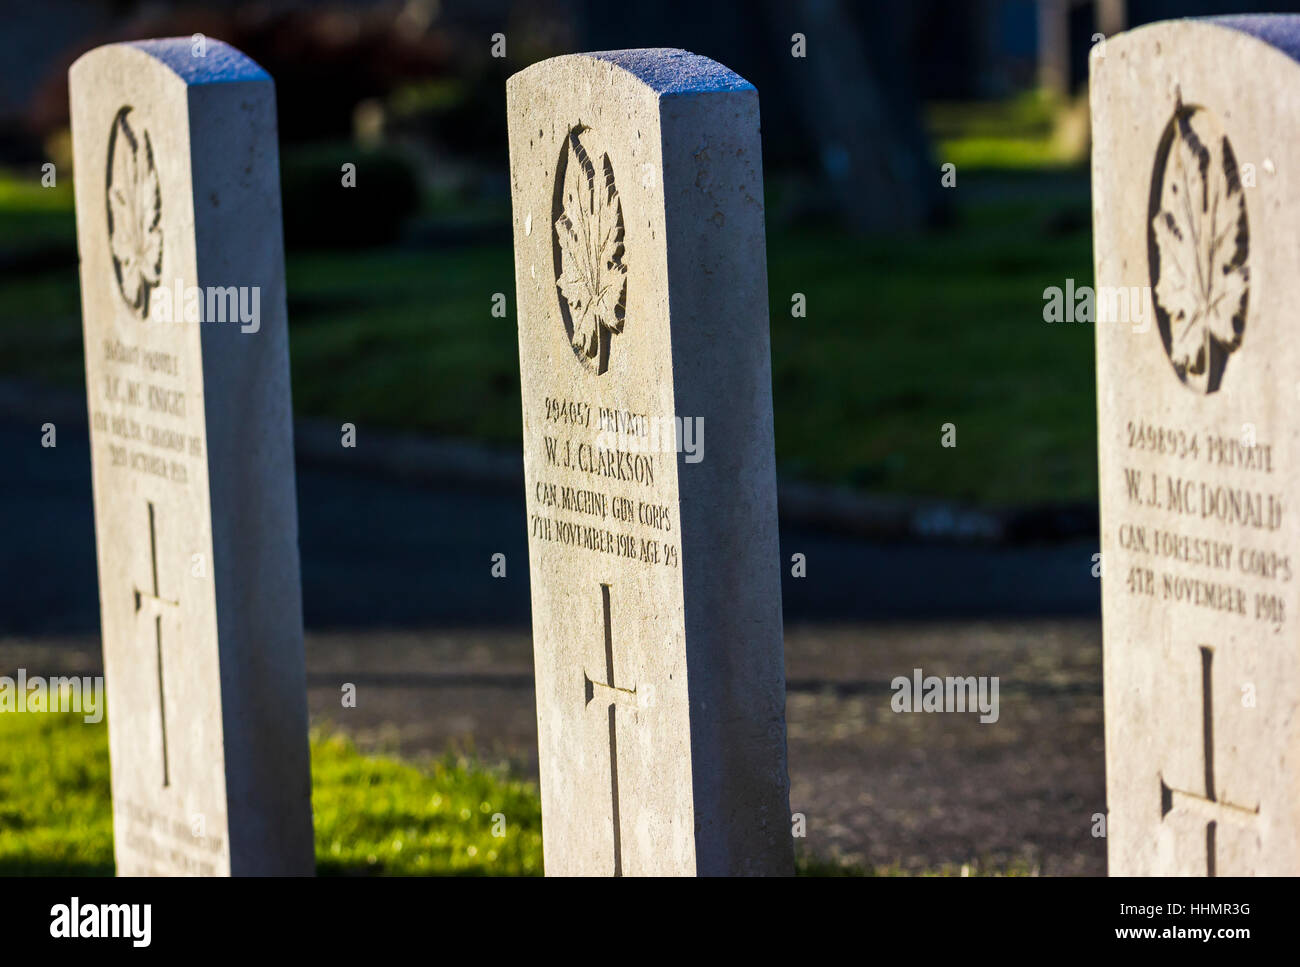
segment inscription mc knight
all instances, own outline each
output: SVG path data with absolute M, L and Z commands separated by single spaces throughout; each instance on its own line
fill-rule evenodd
M 204 57 L 195 56 L 190 37 L 102 46 L 78 59 L 69 74 L 96 538 L 111 758 L 116 868 L 120 875 L 310 874 L 314 869 L 284 290 L 273 85 L 261 67 L 220 41 L 207 40 Z M 257 333 L 219 322 L 163 321 L 155 310 L 158 286 L 173 289 L 244 286 L 261 291 L 262 320 Z

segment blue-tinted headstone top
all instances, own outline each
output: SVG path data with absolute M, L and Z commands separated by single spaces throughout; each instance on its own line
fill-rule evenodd
M 586 53 L 581 55 L 610 63 L 630 73 L 661 95 L 670 95 L 752 90 L 753 85 L 726 67 L 706 57 L 683 50 L 670 48 L 650 48 Z
M 168 67 L 189 85 L 270 80 L 270 76 L 263 68 L 242 52 L 222 41 L 211 38 L 203 38 L 203 56 L 195 54 L 195 39 L 191 37 L 175 37 L 127 42 L 127 45 L 145 52 Z
M 1229 15 L 1206 18 L 1204 22 L 1212 23 L 1248 34 L 1267 43 L 1300 62 L 1300 15 L 1288 14 L 1253 14 L 1251 15 Z

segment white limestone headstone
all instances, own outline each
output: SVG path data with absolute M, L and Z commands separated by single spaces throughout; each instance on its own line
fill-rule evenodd
M 102 633 L 108 703 L 116 862 L 119 874 L 311 874 L 314 862 L 274 86 L 268 74 L 238 51 L 216 40 L 180 38 L 108 45 L 81 56 L 69 72 Z
M 559 57 L 529 67 L 507 82 L 545 865 L 548 874 L 781 874 L 793 871 L 784 716 L 784 679 L 758 95 L 752 85 L 715 62 L 680 50 L 635 50 Z
M 1098 385 L 1109 870 L 1114 875 L 1300 874 L 1300 870 L 1300 486 L 1300 345 L 1293 318 L 1300 291 L 1300 132 L 1293 121 L 1300 101 L 1300 17 L 1233 17 L 1152 24 L 1108 40 L 1091 56 Z

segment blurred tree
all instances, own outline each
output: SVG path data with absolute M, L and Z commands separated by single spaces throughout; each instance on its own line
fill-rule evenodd
M 799 94 L 806 130 L 815 143 L 822 174 L 849 229 L 862 234 L 916 230 L 941 219 L 946 209 L 940 178 L 907 69 L 893 54 L 911 31 L 909 0 L 884 0 L 872 5 L 870 31 L 885 40 L 867 49 L 861 40 L 866 31 L 848 15 L 842 0 L 808 0 L 792 18 L 790 7 L 779 0 L 764 0 L 773 23 L 794 23 L 807 40 L 803 57 L 791 49 L 781 60 L 790 84 Z
M 186 4 L 173 7 L 140 5 L 134 15 L 121 16 L 110 30 L 86 36 L 52 64 L 28 111 L 29 121 L 44 137 L 68 126 L 67 67 L 83 52 L 101 44 L 145 37 L 188 36 L 199 33 L 226 41 L 251 56 L 276 79 L 280 136 L 289 142 L 350 137 L 355 106 L 364 99 L 384 95 L 413 78 L 446 77 L 456 72 L 458 52 L 468 46 L 433 20 L 437 4 L 430 4 L 429 20 L 423 21 L 411 14 L 418 2 L 351 5 L 336 2 L 308 7 L 290 5 L 232 4 L 209 8 Z

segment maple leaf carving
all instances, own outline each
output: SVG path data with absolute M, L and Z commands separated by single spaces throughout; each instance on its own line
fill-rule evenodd
M 142 317 L 148 314 L 149 293 L 160 281 L 162 256 L 161 201 L 159 178 L 148 133 L 142 130 L 138 137 L 126 118 L 131 108 L 124 108 L 116 115 L 110 140 L 107 194 L 108 200 L 110 245 L 122 294 L 133 310 Z
M 1159 254 L 1159 277 L 1155 285 L 1155 298 L 1169 316 L 1169 356 L 1190 383 L 1207 392 L 1213 339 L 1224 354 L 1234 352 L 1241 340 L 1241 317 L 1249 287 L 1245 201 L 1234 156 L 1226 137 L 1218 133 L 1204 112 L 1179 109 L 1175 116 L 1174 131 L 1160 186 L 1160 207 L 1152 221 L 1154 242 Z
M 599 362 L 602 338 L 607 339 L 606 333 L 621 333 L 624 326 L 627 266 L 624 260 L 624 227 L 621 206 L 608 154 L 602 157 L 599 170 L 580 139 L 582 129 L 574 129 L 568 136 L 568 159 L 564 176 L 561 214 L 554 223 L 560 252 L 560 269 L 557 280 L 558 291 L 567 304 L 572 323 L 571 342 L 576 352 L 589 361 Z

